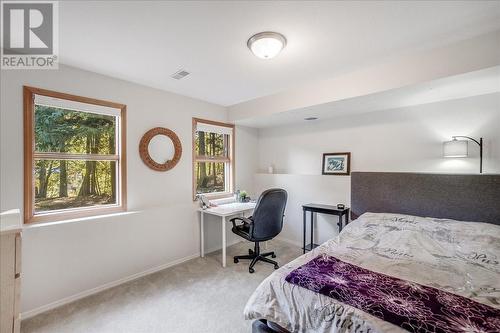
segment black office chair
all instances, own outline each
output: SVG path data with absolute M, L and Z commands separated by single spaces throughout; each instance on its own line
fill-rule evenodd
M 276 258 L 275 252 L 260 253 L 260 247 L 259 242 L 270 240 L 279 234 L 282 230 L 284 213 L 287 199 L 287 192 L 282 189 L 270 189 L 263 192 L 259 198 L 255 207 L 253 216 L 247 218 L 241 217 L 237 217 L 230 220 L 233 224 L 232 232 L 250 241 L 255 243 L 254 250 L 249 249 L 249 255 L 234 256 L 234 263 L 238 263 L 240 259 L 248 259 L 252 260 L 249 267 L 249 272 L 254 273 L 254 266 L 256 262 L 260 260 L 274 265 L 275 269 L 279 268 L 278 263 L 267 258 L 269 256 Z M 237 226 L 236 221 L 241 220 L 244 223 Z

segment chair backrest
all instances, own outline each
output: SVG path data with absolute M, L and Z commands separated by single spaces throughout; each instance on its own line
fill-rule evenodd
M 287 198 L 287 192 L 282 189 L 270 189 L 263 192 L 258 199 L 252 218 L 253 218 L 253 238 L 257 240 L 264 239 L 271 239 L 281 232 L 283 224 L 283 219 Z

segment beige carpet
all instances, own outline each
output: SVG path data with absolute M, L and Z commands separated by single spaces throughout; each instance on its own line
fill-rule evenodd
M 233 264 L 232 255 L 246 254 L 251 243 L 239 243 L 228 248 L 228 264 L 224 270 L 220 265 L 220 251 L 210 254 L 204 258 L 197 258 L 173 267 L 110 289 L 23 321 L 21 327 L 22 333 L 35 332 L 47 332 L 94 333 L 121 332 L 210 333 L 222 332 L 226 333 L 251 332 L 251 322 L 244 320 L 242 312 L 249 297 L 258 284 L 274 270 L 272 265 L 260 262 L 256 264 L 254 274 L 248 274 L 248 260 L 243 260 L 237 264 Z M 268 243 L 268 251 L 274 250 L 278 256 L 276 260 L 282 265 L 299 256 L 302 252 L 299 248 L 274 239 Z

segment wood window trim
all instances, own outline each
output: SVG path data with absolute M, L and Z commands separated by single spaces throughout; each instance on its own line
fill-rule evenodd
M 196 200 L 196 177 L 195 168 L 197 162 L 230 162 L 230 177 L 229 192 L 222 192 L 206 193 L 205 196 L 214 199 L 226 198 L 232 196 L 233 194 L 235 183 L 235 125 L 217 121 L 209 120 L 193 117 L 192 120 L 192 185 L 193 202 Z M 231 128 L 232 132 L 230 146 L 230 154 L 229 158 L 222 157 L 206 158 L 200 158 L 196 154 L 195 137 L 197 125 L 199 123 L 217 126 Z
M 38 88 L 27 86 L 23 86 L 23 107 L 24 111 L 23 120 L 24 141 L 23 145 L 24 153 L 24 224 L 43 222 L 50 222 L 85 217 L 101 215 L 126 211 L 127 207 L 127 175 L 126 132 L 126 105 L 118 103 L 64 93 Z M 120 110 L 119 125 L 119 143 L 120 155 L 85 156 L 85 158 L 90 160 L 119 161 L 120 171 L 120 175 L 117 187 L 117 193 L 120 193 L 120 203 L 103 207 L 96 206 L 56 211 L 35 215 L 34 206 L 34 176 L 33 172 L 35 159 L 41 157 L 47 157 L 50 159 L 62 159 L 71 160 L 77 159 L 82 154 L 66 154 L 62 155 L 57 153 L 35 153 L 34 120 L 34 95 L 41 95 L 45 96 L 118 109 Z

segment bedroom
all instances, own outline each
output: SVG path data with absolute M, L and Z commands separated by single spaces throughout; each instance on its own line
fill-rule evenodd
M 259 2 L 200 1 L 44 1 L 53 7 L 33 7 L 35 15 L 23 21 L 19 15 L 29 7 L 13 7 L 19 2 L 2 2 L 2 12 L 11 11 L 8 22 L 2 15 L 0 206 L 2 212 L 2 332 L 260 332 L 258 319 L 266 319 L 292 332 L 358 332 L 356 325 L 337 327 L 338 319 L 316 323 L 314 303 L 291 307 L 293 301 L 284 297 L 282 315 L 272 318 L 255 310 L 270 304 L 254 302 L 256 296 L 273 294 L 271 279 L 305 264 L 322 253 L 324 246 L 303 255 L 304 244 L 355 243 L 354 237 L 364 237 L 374 216 L 357 217 L 363 213 L 400 213 L 422 217 L 474 221 L 477 228 L 457 233 L 463 237 L 488 235 L 498 242 L 478 244 L 488 250 L 469 250 L 472 259 L 495 266 L 476 282 L 478 271 L 463 266 L 450 291 L 499 311 L 500 3 L 495 1 L 403 1 L 400 2 L 259 1 Z M 233 232 L 232 217 L 249 217 L 260 195 L 273 188 L 285 189 L 287 195 L 282 228 L 274 238 L 261 245 L 276 256 L 277 272 L 272 264 L 259 260 L 249 272 L 251 261 L 233 258 L 255 250 L 254 243 Z M 426 246 L 405 252 L 386 245 L 395 269 L 375 260 L 356 260 L 339 250 L 339 260 L 394 277 L 413 280 L 397 266 L 397 256 L 412 255 L 442 240 L 425 238 L 423 219 L 415 237 Z M 378 332 L 408 330 L 346 303 L 288 282 L 322 303 L 342 304 L 367 321 L 363 328 Z M 8 43 L 34 36 L 52 47 L 49 54 L 39 50 L 7 53 L 20 45 L 7 45 L 7 31 L 15 31 L 15 20 L 30 22 L 23 34 L 8 36 Z M 340 217 L 350 221 L 339 234 L 339 216 L 309 212 L 302 206 L 310 204 L 345 205 Z M 43 106 L 75 111 L 62 124 L 49 116 L 45 128 L 34 117 Z M 200 212 L 201 200 L 193 200 L 198 195 L 230 213 Z M 103 134 L 93 154 L 85 145 L 90 134 Z M 85 126 L 83 115 L 112 125 L 106 133 L 103 126 Z M 340 171 L 328 170 L 329 159 L 340 158 Z M 98 182 L 84 181 L 92 165 L 101 167 L 92 169 Z M 50 23 L 51 40 L 40 30 L 44 21 Z M 426 266 L 421 271 L 432 276 L 443 268 Z M 245 191 L 251 202 L 234 203 L 237 190 L 241 200 Z M 38 62 L 30 63 L 22 54 L 36 54 Z M 420 277 L 412 282 L 439 288 Z M 272 59 L 262 59 L 266 51 L 277 53 Z M 463 254 L 463 244 L 448 249 Z M 292 269 L 291 262 L 299 257 L 300 264 Z M 467 136 L 481 143 L 452 136 Z M 444 151 L 453 148 L 461 151 L 453 154 Z M 260 32 L 274 32 L 272 35 L 258 35 Z M 209 133 L 204 141 L 199 133 Z

